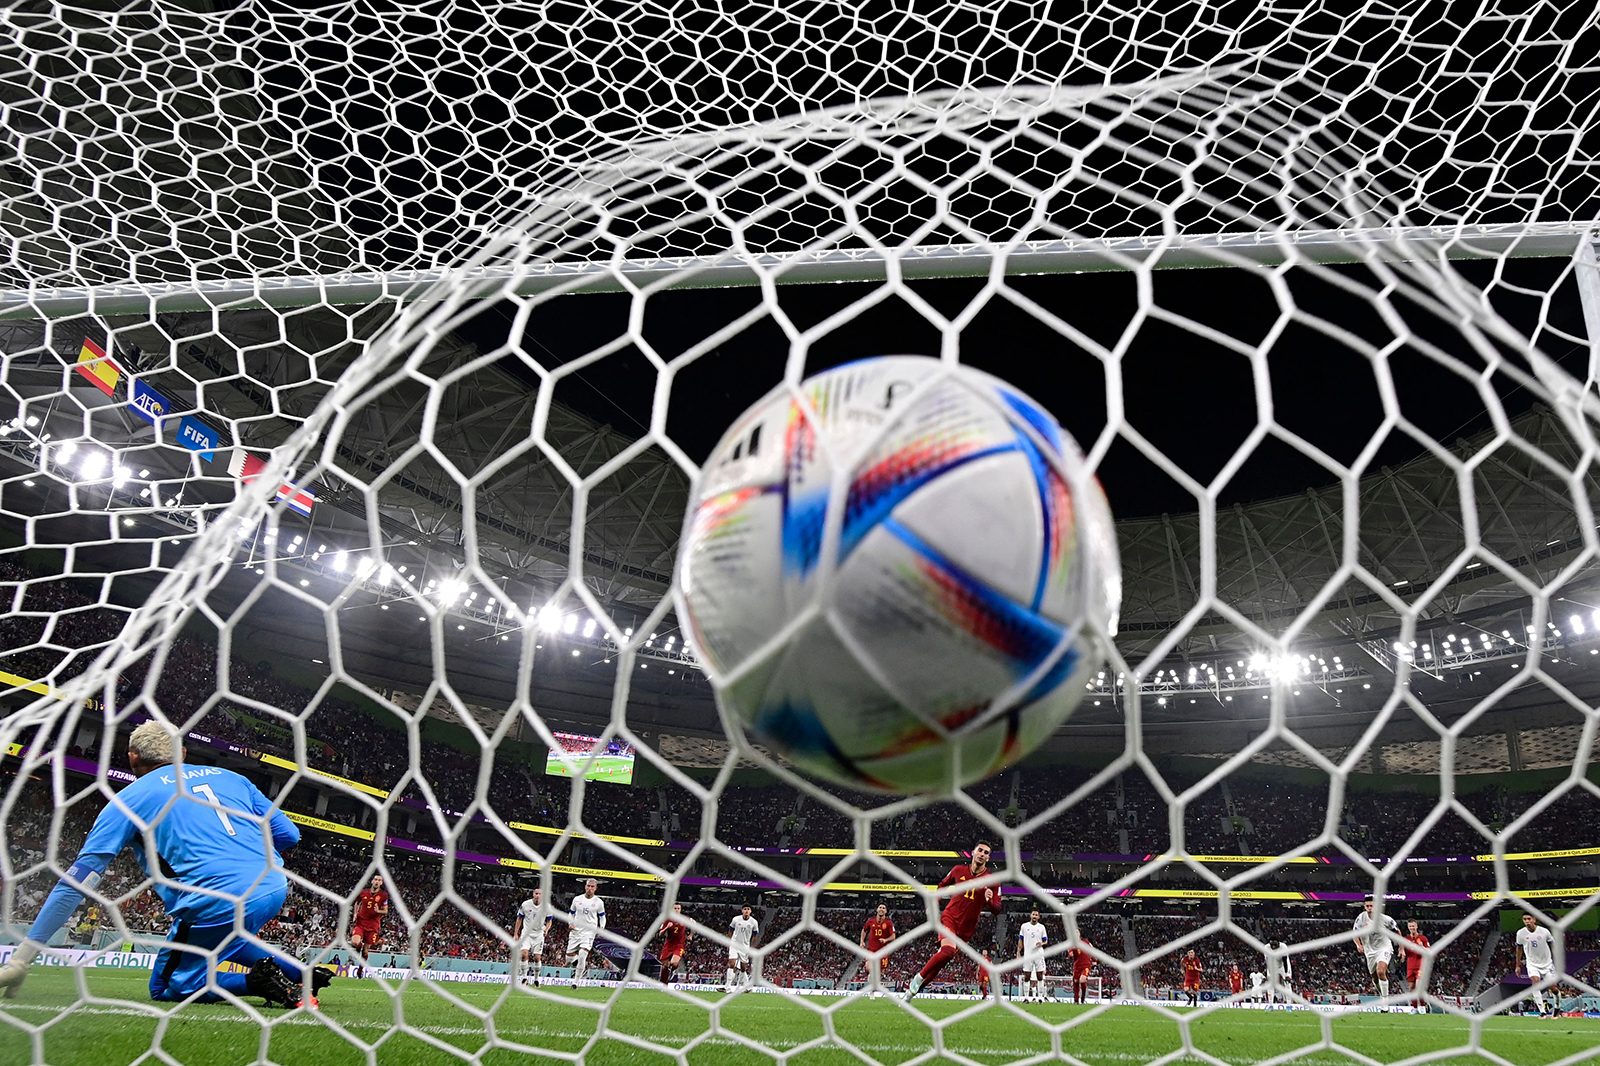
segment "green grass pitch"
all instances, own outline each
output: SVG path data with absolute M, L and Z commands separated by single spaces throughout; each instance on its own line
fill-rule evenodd
M 584 777 L 589 780 L 609 781 L 625 783 L 631 782 L 634 765 L 634 758 L 630 756 L 603 755 L 596 758 L 595 762 Z M 547 759 L 547 774 L 555 776 L 566 777 L 570 776 L 559 759 Z M 583 756 L 574 756 L 576 760 Z
M 875 1062 L 895 1066 L 934 1050 L 934 1029 L 896 1002 L 810 998 L 800 1001 L 770 994 L 696 995 L 693 1003 L 659 992 L 553 989 L 547 997 L 511 992 L 504 986 L 444 984 L 439 992 L 418 983 L 394 999 L 375 981 L 340 980 L 324 993 L 320 1012 L 263 1011 L 280 1022 L 267 1031 L 238 1008 L 222 1004 L 183 1006 L 157 1038 L 158 1020 L 144 994 L 145 974 L 88 972 L 84 977 L 92 1001 L 79 1005 L 73 970 L 35 970 L 15 1000 L 0 1000 L 0 1063 L 105 1066 L 164 1061 L 194 1066 L 231 1066 L 262 1061 L 295 1066 L 358 1066 L 371 1060 L 382 1066 L 481 1062 L 489 1066 L 548 1061 L 550 1052 L 595 1066 L 674 1066 L 678 1048 L 694 1066 L 772 1066 L 781 1060 L 743 1043 L 755 1040 L 788 1057 L 780 1066 L 861 1066 L 862 1059 L 837 1046 L 797 1050 L 826 1036 L 822 1011 L 833 1007 L 833 1030 Z M 1183 1048 L 1186 1027 L 1195 1049 L 1237 1066 L 1250 1066 L 1320 1041 L 1324 1017 L 1310 1012 L 1220 1011 L 1186 1026 L 1145 1007 L 1110 1007 L 1097 1013 L 1068 1005 L 1027 1006 L 1027 1017 L 969 1001 L 918 1002 L 917 1009 L 936 1021 L 967 1014 L 943 1028 L 943 1062 L 997 1064 L 1052 1058 L 1052 1026 L 1059 1030 L 1060 1050 L 1090 1066 L 1117 1066 L 1148 1062 Z M 1299 1066 L 1357 1066 L 1368 1058 L 1383 1062 L 1465 1047 L 1469 1025 L 1452 1016 L 1362 1014 L 1330 1020 L 1332 1038 L 1352 1054 L 1321 1047 L 1293 1060 Z M 1600 1021 L 1495 1017 L 1484 1022 L 1484 1056 L 1443 1055 L 1434 1062 L 1530 1066 L 1600 1062 Z M 43 1027 L 39 1049 L 18 1023 Z M 595 1039 L 606 1006 L 605 1030 L 616 1035 Z M 1186 1056 L 1169 1062 L 1201 1063 L 1207 1060 Z M 500 1046 L 488 1037 L 485 1015 Z M 412 1032 L 394 1028 L 402 1018 Z

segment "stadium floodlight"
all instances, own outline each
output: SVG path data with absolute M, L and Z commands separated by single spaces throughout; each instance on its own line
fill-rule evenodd
M 334 569 L 341 572 L 347 568 L 348 562 L 348 552 L 344 550 L 339 550 L 334 555 L 332 564 Z
M 85 457 L 79 467 L 80 476 L 85 480 L 92 481 L 99 479 L 107 466 L 107 458 L 99 452 L 90 451 Z
M 576 631 L 579 617 L 575 614 L 568 614 L 565 618 L 562 627 L 562 631 L 567 634 L 571 634 Z
M 558 632 L 562 623 L 562 613 L 559 607 L 553 603 L 548 603 L 537 611 L 537 622 L 539 627 L 543 632 L 552 634 Z
M 597 627 L 596 619 L 590 618 L 585 621 L 582 632 L 582 636 L 586 638 L 592 637 Z
M 1575 634 L 1581 634 L 1585 632 L 1584 623 L 1579 615 L 1574 614 L 1569 619 L 1569 629 Z

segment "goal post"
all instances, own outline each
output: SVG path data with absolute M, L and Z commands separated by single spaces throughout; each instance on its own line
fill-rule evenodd
M 571 163 L 535 206 L 434 268 L 169 278 L 8 281 L 0 321 L 38 327 L 0 361 L 4 619 L 0 919 L 21 949 L 57 878 L 70 878 L 142 976 L 187 928 L 166 910 L 191 889 L 142 829 L 104 871 L 77 866 L 84 837 L 145 765 L 125 762 L 131 729 L 152 721 L 172 734 L 178 768 L 228 766 L 259 786 L 263 810 L 206 800 L 207 816 L 282 846 L 288 888 L 264 920 L 239 891 L 233 940 L 208 941 L 199 985 L 157 1000 L 53 937 L 0 1022 L 0 1045 L 48 1062 L 53 1029 L 116 1010 L 191 1022 L 207 1041 L 298 1039 L 304 1023 L 329 1057 L 403 1038 L 440 1061 L 510 1050 L 573 1058 L 595 1045 L 675 1056 L 733 1046 L 783 1058 L 802 1045 L 878 1062 L 888 1019 L 960 1044 L 966 1004 L 794 995 L 795 1038 L 739 1029 L 740 991 L 833 981 L 865 958 L 863 922 L 882 900 L 904 943 L 883 959 L 884 985 L 901 994 L 939 948 L 944 875 L 983 840 L 997 856 L 982 882 L 1001 902 L 940 978 L 976 982 L 989 946 L 1007 959 L 1029 908 L 1097 960 L 1089 997 L 1167 1026 L 1190 1016 L 1131 992 L 1191 946 L 1217 957 L 1314 959 L 1328 980 L 1349 980 L 1363 894 L 1381 922 L 1415 898 L 1450 907 L 1451 928 L 1422 949 L 1431 961 L 1499 943 L 1494 911 L 1520 907 L 1563 938 L 1597 905 L 1594 885 L 1534 889 L 1512 875 L 1517 844 L 1600 796 L 1582 772 L 1491 809 L 1457 785 L 1469 757 L 1512 771 L 1524 712 L 1571 767 L 1592 755 L 1597 571 L 1595 362 L 1572 356 L 1569 288 L 1591 301 L 1592 222 L 1468 221 L 1420 195 L 1321 82 L 1227 70 L 1127 85 L 966 87 L 731 126 Z M 1121 626 L 1055 747 L 1009 774 L 931 797 L 851 793 L 802 775 L 702 677 L 669 589 L 685 509 L 717 437 L 747 403 L 857 357 L 911 352 L 1034 382 L 1105 482 L 1128 580 Z M 365 921 L 388 939 L 364 1006 L 333 985 L 318 1020 L 259 1006 L 259 988 L 225 980 L 233 942 L 348 971 Z M 1428 782 L 1380 851 L 1364 848 L 1357 779 L 1425 763 Z M 993 1004 L 1024 1056 L 1062 1052 L 1069 1017 Z M 1470 891 L 1407 893 L 1413 859 L 1482 876 Z M 660 986 L 669 921 L 681 927 L 682 973 L 728 991 Z M 1334 374 L 1371 381 L 1363 413 L 1329 418 Z M 1325 908 L 1285 945 L 1260 903 Z M 520 952 L 545 953 L 541 978 L 574 959 L 568 988 L 520 983 Z M 1484 1051 L 1483 1022 L 1442 992 L 1433 1005 L 1469 1020 L 1469 1050 Z M 1249 786 L 1263 766 L 1289 767 L 1290 798 Z M 127 1039 L 171 1059 L 163 1023 Z M 1508 278 L 1506 263 L 1535 257 L 1552 269 Z M 1324 1024 L 1304 1052 L 1343 1050 Z M 1381 924 L 1366 950 L 1400 958 Z M 1055 975 L 1050 1010 L 1071 998 L 1070 977 Z M 244 1006 L 221 1022 L 204 997 Z
M 1013 276 L 1127 269 L 1127 263 L 1147 260 L 1157 269 L 1194 269 L 1220 265 L 1222 252 L 1262 265 L 1279 265 L 1294 257 L 1321 264 L 1359 263 L 1373 246 L 1395 259 L 1442 254 L 1455 259 L 1570 258 L 1595 229 L 1590 221 L 1563 222 L 1199 234 L 1024 241 L 1004 251 L 1004 272 Z M 20 289 L 0 292 L 0 319 L 63 318 L 81 315 L 130 315 L 263 308 L 282 310 L 322 306 L 363 306 L 417 296 L 442 282 L 461 283 L 466 280 L 451 271 L 437 270 L 373 274 L 350 273 L 81 288 Z M 787 284 L 883 281 L 888 275 L 885 254 L 878 249 L 834 249 L 821 252 L 773 253 L 707 263 L 692 258 L 630 259 L 625 262 L 550 263 L 512 275 L 490 268 L 473 275 L 488 299 L 506 292 L 528 297 L 569 285 L 582 292 L 619 292 L 663 282 L 686 289 L 759 286 L 762 273 L 782 274 Z M 896 248 L 893 258 L 900 276 L 910 279 L 984 277 L 994 268 L 997 250 L 979 243 Z

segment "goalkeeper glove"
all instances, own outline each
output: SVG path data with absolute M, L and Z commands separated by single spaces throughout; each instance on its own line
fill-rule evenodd
M 43 945 L 31 939 L 25 939 L 13 952 L 11 957 L 5 966 L 0 967 L 0 986 L 7 998 L 14 998 L 33 961 L 42 949 Z

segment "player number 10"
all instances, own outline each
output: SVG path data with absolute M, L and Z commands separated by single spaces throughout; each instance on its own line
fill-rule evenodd
M 214 805 L 215 810 L 227 834 L 231 836 L 236 836 L 236 832 L 228 816 L 221 806 L 210 786 L 205 784 L 201 784 L 192 787 L 193 792 L 203 796 L 210 804 Z

